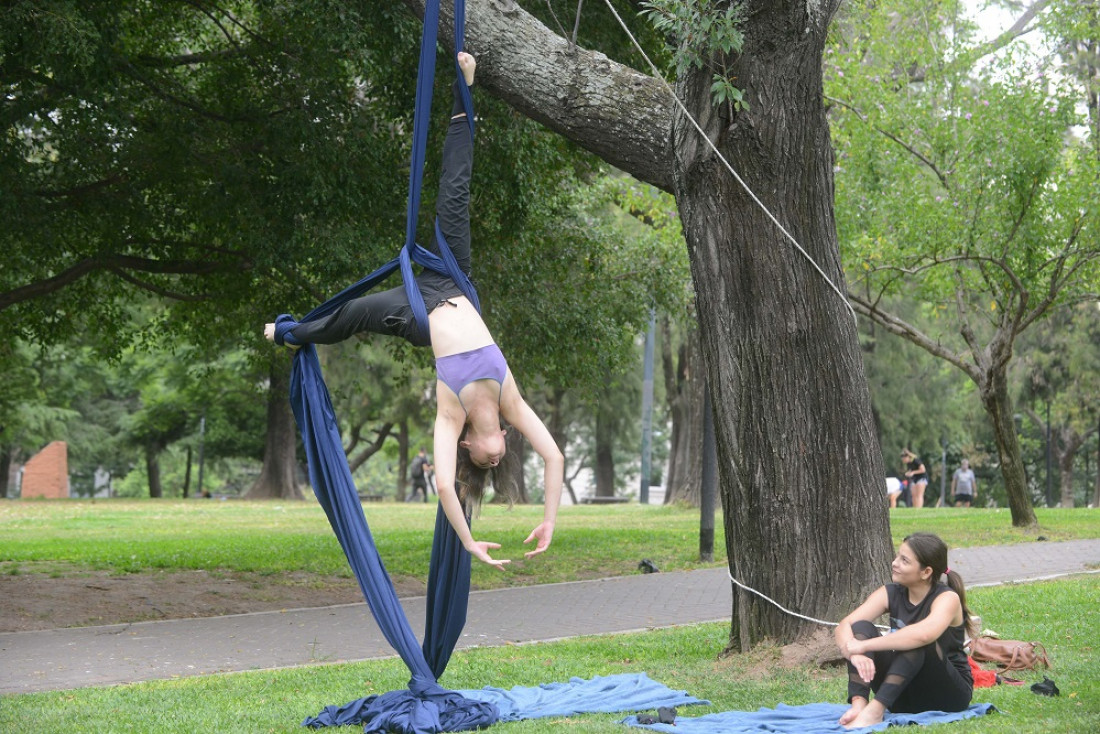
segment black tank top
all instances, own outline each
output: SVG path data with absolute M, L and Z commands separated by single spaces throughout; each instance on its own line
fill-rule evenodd
M 934 584 L 927 595 L 917 604 L 913 604 L 909 601 L 908 590 L 903 585 L 892 583 L 886 585 L 891 629 L 896 630 L 911 624 L 924 620 L 930 612 L 933 601 L 942 593 L 951 591 L 947 585 L 940 583 Z M 965 621 L 960 626 L 947 626 L 937 641 L 947 658 L 965 680 L 972 682 L 972 674 L 964 647 L 966 626 Z

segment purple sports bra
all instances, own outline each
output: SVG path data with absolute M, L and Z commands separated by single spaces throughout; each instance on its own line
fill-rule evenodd
M 491 379 L 498 382 L 501 392 L 508 370 L 507 363 L 499 347 L 494 343 L 481 348 L 442 357 L 436 359 L 437 376 L 458 398 L 461 406 L 461 390 L 470 383 L 482 379 Z M 498 404 L 500 399 L 498 392 Z

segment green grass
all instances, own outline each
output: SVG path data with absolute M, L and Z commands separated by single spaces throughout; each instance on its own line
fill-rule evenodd
M 119 573 L 200 569 L 268 574 L 291 572 L 348 577 L 351 573 L 320 507 L 315 502 L 255 502 L 194 500 L 0 501 L 0 574 L 37 573 L 73 573 L 96 569 Z M 714 564 L 698 563 L 698 512 L 694 508 L 632 505 L 562 507 L 551 553 L 524 562 L 522 541 L 541 519 L 540 506 L 486 507 L 475 523 L 475 538 L 503 543 L 498 557 L 514 559 L 506 574 L 475 563 L 473 581 L 477 589 L 556 582 L 636 573 L 639 559 L 651 558 L 661 570 L 680 570 L 724 563 L 725 549 L 720 516 L 717 522 Z M 938 531 L 951 547 L 1031 542 L 1040 534 L 1052 541 L 1100 536 L 1100 516 L 1093 510 L 1039 509 L 1039 531 L 1014 530 L 1007 510 L 959 509 L 894 510 L 891 521 L 895 544 L 914 529 Z M 367 504 L 365 510 L 380 553 L 393 577 L 426 578 L 435 505 L 393 503 Z
M 320 507 L 315 502 L 283 502 L 110 500 L 106 501 L 0 502 L 0 573 L 103 570 L 119 573 L 165 570 L 223 570 L 270 574 L 290 571 L 350 577 L 347 563 Z M 663 570 L 700 568 L 698 561 L 698 514 L 680 507 L 636 506 L 562 508 L 552 552 L 525 562 L 523 541 L 542 518 L 541 506 L 485 507 L 474 525 L 476 538 L 502 543 L 498 557 L 514 559 L 506 574 L 476 563 L 472 582 L 479 588 L 554 582 L 636 573 L 639 559 L 649 557 Z M 391 575 L 426 578 L 435 513 L 435 504 L 369 503 L 364 507 L 375 541 Z M 716 539 L 717 564 L 724 560 L 723 536 L 719 527 Z
M 399 659 L 203 677 L 120 686 L 0 697 L 0 731 L 69 732 L 146 732 L 162 734 L 205 732 L 301 732 L 300 722 L 326 705 L 340 704 L 368 694 L 405 687 L 407 672 Z M 682 707 L 682 717 L 727 710 L 753 710 L 764 705 L 843 701 L 845 678 L 841 669 L 782 668 L 777 648 L 765 645 L 747 654 L 717 658 L 729 635 L 726 624 L 705 624 L 641 633 L 582 638 L 558 642 L 463 651 L 455 655 L 441 683 L 452 688 L 529 685 L 580 677 L 642 671 L 672 687 L 712 701 L 711 707 Z M 1048 673 L 1063 691 L 1058 699 L 1033 695 L 1026 686 L 977 689 L 974 701 L 993 703 L 1002 713 L 935 729 L 953 734 L 984 733 L 1023 734 L 1100 731 L 1100 678 L 1095 665 L 1100 641 L 1100 576 L 1092 575 L 1033 584 L 974 589 L 969 598 L 975 610 L 1005 637 L 1043 641 L 1055 666 Z M 616 723 L 624 714 L 571 716 L 496 725 L 492 730 L 501 734 L 531 734 L 545 732 L 619 733 L 631 731 Z M 1028 683 L 1041 680 L 1041 673 L 1024 673 Z

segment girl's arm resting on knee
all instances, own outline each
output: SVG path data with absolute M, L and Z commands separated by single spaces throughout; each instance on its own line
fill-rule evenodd
M 834 633 L 840 653 L 855 667 L 861 679 L 866 683 L 872 682 L 875 674 L 875 661 L 861 650 L 855 648 L 862 642 L 854 637 L 852 625 L 856 621 L 873 622 L 888 611 L 888 595 L 884 586 L 873 591 L 862 604 L 839 623 Z
M 506 381 L 505 394 L 502 398 L 501 409 L 503 417 L 525 437 L 544 461 L 544 490 L 545 498 L 543 522 L 529 535 L 525 542 L 537 541 L 536 548 L 524 555 L 530 557 L 546 550 L 551 542 L 562 491 L 564 471 L 564 457 L 546 426 L 520 395 L 510 372 Z
M 854 636 L 851 625 L 858 620 L 873 622 L 887 612 L 889 604 L 887 592 L 885 586 L 881 586 L 869 595 L 861 605 L 839 622 L 834 632 L 834 636 L 841 654 L 847 659 L 851 659 L 853 654 L 859 654 L 852 651 L 853 643 L 860 643 Z
M 887 650 L 913 650 L 927 645 L 938 639 L 957 617 L 961 617 L 961 605 L 958 595 L 952 591 L 940 594 L 933 602 L 927 618 L 906 626 L 886 636 L 865 641 L 857 641 L 862 648 L 859 652 Z

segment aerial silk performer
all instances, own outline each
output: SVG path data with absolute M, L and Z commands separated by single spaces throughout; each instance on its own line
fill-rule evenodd
M 428 250 L 414 242 L 434 71 L 439 2 L 430 0 L 426 9 L 419 70 L 405 247 L 397 258 L 310 312 L 298 323 L 286 313 L 264 329 L 268 338 L 295 349 L 290 396 L 307 455 L 311 485 L 338 538 L 380 629 L 411 670 L 409 688 L 355 701 L 354 722 L 364 724 L 365 731 L 420 733 L 469 730 L 488 726 L 500 717 L 496 706 L 442 688 L 438 683 L 465 623 L 470 581 L 471 556 L 502 570 L 508 559 L 494 559 L 488 551 L 501 547 L 497 543 L 474 540 L 469 524 L 490 474 L 506 451 L 501 417 L 524 434 L 545 462 L 545 507 L 543 520 L 525 539 L 536 544 L 526 557 L 543 553 L 551 543 L 562 484 L 563 457 L 544 424 L 521 397 L 516 382 L 480 314 L 477 294 L 470 282 L 469 187 L 472 169 L 474 121 L 469 87 L 476 71 L 474 57 L 460 51 L 456 57 L 455 103 L 444 146 L 434 238 Z M 397 335 L 419 346 L 431 345 L 436 358 L 438 406 L 434 432 L 436 481 L 440 499 L 429 574 L 425 639 L 419 646 L 373 542 L 343 450 L 341 438 L 314 344 L 336 342 L 365 331 Z M 400 268 L 405 285 L 382 292 L 362 295 Z M 464 14 L 463 0 L 455 1 L 455 45 L 461 49 Z M 413 261 L 425 269 L 413 277 Z

